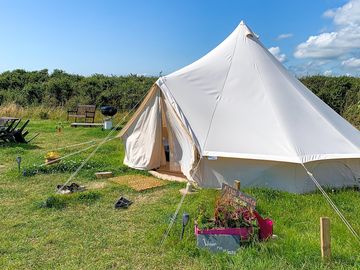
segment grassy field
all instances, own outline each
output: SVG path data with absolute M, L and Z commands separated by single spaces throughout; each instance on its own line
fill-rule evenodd
M 347 230 L 319 193 L 298 195 L 275 191 L 256 189 L 245 190 L 257 198 L 259 212 L 265 216 L 272 218 L 275 223 L 274 232 L 279 238 L 240 249 L 236 255 L 213 254 L 197 249 L 195 237 L 193 233 L 193 219 L 188 224 L 183 242 L 178 240 L 181 230 L 181 218 L 177 220 L 169 236 L 161 248 L 159 244 L 180 199 L 179 189 L 185 184 L 173 183 L 143 192 L 136 192 L 125 186 L 109 183 L 103 188 L 55 198 L 52 209 L 44 207 L 44 202 L 55 193 L 55 186 L 65 182 L 71 174 L 91 150 L 76 156 L 72 157 L 50 170 L 46 170 L 33 176 L 24 176 L 18 173 L 15 158 L 20 155 L 23 160 L 22 168 L 30 174 L 44 161 L 44 156 L 49 150 L 67 145 L 105 137 L 108 133 L 99 129 L 71 128 L 66 125 L 61 135 L 55 132 L 56 120 L 35 120 L 30 123 L 30 132 L 40 131 L 41 135 L 30 145 L 5 145 L 0 147 L 0 269 L 360 269 L 359 244 Z M 123 157 L 123 149 L 119 140 L 113 140 L 103 146 L 74 181 L 86 185 L 104 182 L 94 178 L 94 171 L 111 170 L 117 175 L 142 173 L 125 167 L 122 163 Z M 329 194 L 357 231 L 360 231 L 360 203 L 359 192 L 351 191 L 341 191 Z M 330 264 L 321 263 L 319 240 L 319 216 L 327 216 L 331 217 L 332 248 L 333 258 Z M 192 218 L 196 215 L 197 204 L 207 201 L 209 205 L 213 204 L 218 191 L 212 190 L 202 190 L 196 194 L 186 197 L 180 212 L 187 211 Z M 135 202 L 128 210 L 115 210 L 113 206 L 116 200 L 122 194 Z M 75 150 L 68 149 L 60 152 L 62 156 Z

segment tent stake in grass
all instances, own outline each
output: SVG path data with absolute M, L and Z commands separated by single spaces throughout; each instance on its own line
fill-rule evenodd
M 327 217 L 320 217 L 320 227 L 321 253 L 323 261 L 327 262 L 330 261 L 331 253 L 331 248 L 330 229 L 330 219 Z

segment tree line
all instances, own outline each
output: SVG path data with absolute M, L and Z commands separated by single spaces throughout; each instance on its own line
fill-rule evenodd
M 97 74 L 88 77 L 77 75 L 67 73 L 61 70 L 55 70 L 51 73 L 46 69 L 38 71 L 27 71 L 19 69 L 11 71 L 7 71 L 0 74 L 0 105 L 10 103 L 15 103 L 21 106 L 32 106 L 43 105 L 53 107 L 73 108 L 78 104 L 110 105 L 115 106 L 122 111 L 130 110 L 144 95 L 155 81 L 155 77 L 140 76 L 132 74 L 125 76 L 108 76 Z
M 333 109 L 351 123 L 358 128 L 360 128 L 360 78 L 358 77 L 343 76 L 337 77 L 332 77 L 316 75 L 317 76 L 309 76 L 300 78 L 301 82 L 305 85 Z
M 90 76 L 84 76 L 67 73 L 61 70 L 55 70 L 51 73 L 46 69 L 38 71 L 27 71 L 19 69 L 11 71 L 7 71 L 0 74 L 0 106 L 12 102 L 24 107 L 42 105 L 53 107 L 73 108 L 77 104 L 81 104 L 112 105 L 123 111 L 129 110 L 142 98 L 156 80 L 156 77 L 141 76 L 132 74 L 125 76 L 108 76 L 97 74 Z M 360 126 L 360 78 L 344 76 L 338 77 L 330 77 L 317 75 L 300 78 L 303 83 L 318 96 L 337 112 L 353 124 L 359 128 Z

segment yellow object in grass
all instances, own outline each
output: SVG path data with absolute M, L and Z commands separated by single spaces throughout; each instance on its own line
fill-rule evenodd
M 48 152 L 45 156 L 45 159 L 50 160 L 55 160 L 60 158 L 60 154 L 54 151 L 50 151 L 52 152 Z

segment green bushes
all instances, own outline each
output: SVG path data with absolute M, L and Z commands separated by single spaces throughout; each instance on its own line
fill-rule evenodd
M 360 128 L 360 85 L 360 78 L 343 76 L 339 77 L 313 76 L 308 76 L 300 79 L 303 83 L 319 97 L 337 112 L 341 115 L 351 123 L 358 128 Z
M 0 74 L 0 105 L 11 103 L 24 107 L 33 106 L 62 107 L 71 108 L 80 103 L 85 104 L 95 104 L 98 106 L 106 104 L 115 106 L 122 111 L 126 111 L 133 107 L 143 96 L 155 81 L 156 77 L 148 77 L 135 75 L 131 74 L 127 76 L 106 76 L 98 74 L 87 77 L 70 74 L 60 70 L 55 70 L 51 74 L 46 70 L 28 72 L 23 70 L 18 70 L 8 71 Z

